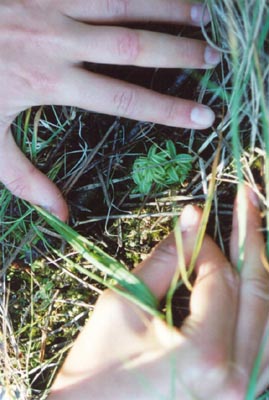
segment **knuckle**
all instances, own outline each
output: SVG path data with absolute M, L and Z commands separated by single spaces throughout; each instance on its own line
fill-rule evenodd
M 25 200 L 31 201 L 31 197 L 33 188 L 33 183 L 36 179 L 36 175 L 39 173 L 35 166 L 29 162 L 25 168 L 20 168 L 19 164 L 11 169 L 9 177 L 3 181 L 4 184 L 11 193 L 16 196 Z
M 174 260 L 177 256 L 178 253 L 176 245 L 174 241 L 172 241 L 172 236 L 169 236 L 162 242 L 155 247 L 152 252 L 150 256 L 152 260 L 157 263 L 165 263 L 165 264 L 170 260 Z
M 55 59 L 55 51 L 60 51 L 61 43 L 60 29 L 57 24 L 53 24 L 45 19 L 40 19 L 36 5 L 36 1 L 26 0 L 18 7 L 19 17 L 15 16 L 16 24 L 12 20 L 12 15 L 8 17 L 4 23 L 0 27 L 0 44 L 1 52 L 6 60 L 6 71 L 8 71 L 8 76 L 14 77 L 14 83 L 11 88 L 15 87 L 27 90 L 29 87 L 33 89 L 49 89 L 55 86 L 55 81 L 58 75 L 55 74 L 55 68 L 52 67 Z M 32 2 L 35 3 L 35 7 L 30 6 Z
M 33 90 L 42 91 L 45 89 L 46 91 L 50 91 L 54 89 L 56 85 L 57 80 L 52 76 L 46 73 L 41 70 L 33 70 L 28 76 L 28 80 L 26 77 L 26 80 L 28 84 Z
M 268 276 L 266 280 L 265 277 L 256 275 L 257 276 L 253 276 L 246 278 L 245 277 L 243 281 L 244 289 L 251 297 L 251 295 L 264 301 L 269 302 L 269 281 Z
M 225 265 L 223 269 L 223 273 L 226 283 L 228 287 L 233 293 L 237 294 L 240 286 L 240 280 L 239 276 L 236 271 L 232 268 L 230 263 L 229 263 Z
M 32 52 L 39 52 L 40 57 L 45 52 L 54 56 L 61 43 L 61 39 L 63 35 L 63 26 L 61 18 L 54 11 L 54 15 L 47 9 L 43 9 L 38 5 L 36 0 L 26 0 L 18 2 L 17 6 L 12 8 L 12 12 L 7 16 L 6 21 L 2 21 L 0 28 L 3 43 L 5 40 L 7 44 L 17 50 L 15 54 L 30 58 Z M 44 18 L 44 11 L 47 11 L 47 18 Z
M 211 346 L 201 353 L 200 358 L 198 362 L 199 369 L 205 373 L 207 379 L 211 381 L 220 386 L 224 384 L 227 379 L 229 371 L 226 352 L 218 347 Z
M 240 282 L 239 276 L 236 271 L 232 268 L 231 264 L 226 260 L 216 260 L 213 264 L 208 262 L 202 263 L 199 267 L 199 272 L 196 282 L 198 284 L 205 278 L 209 277 L 216 274 L 220 277 L 223 284 L 230 296 L 234 297 L 237 296 L 238 290 L 239 290 Z M 219 279 L 215 280 L 215 284 L 219 283 Z
M 139 37 L 139 36 L 138 32 L 133 31 L 124 29 L 120 34 L 117 39 L 116 42 L 116 51 L 119 57 L 126 62 L 134 62 L 137 58 L 140 52 Z
M 14 77 L 14 81 L 18 89 L 29 90 L 37 94 L 41 91 L 41 94 L 53 92 L 56 89 L 58 80 L 56 76 L 46 72 L 48 71 L 43 71 L 41 67 L 39 68 L 32 68 L 25 66 L 21 65 L 21 66 L 12 72 L 10 71 Z
M 129 116 L 133 114 L 135 107 L 136 97 L 135 90 L 131 88 L 129 88 L 122 91 L 117 92 L 114 96 L 113 101 L 116 111 L 118 115 Z
M 164 107 L 163 115 L 164 121 L 170 121 L 172 122 L 178 120 L 178 117 L 180 112 L 178 103 L 176 99 L 170 98 L 172 99 L 167 99 L 166 104 Z
M 108 16 L 117 17 L 126 17 L 128 14 L 128 12 L 130 0 L 106 0 L 106 7 Z
M 7 183 L 6 186 L 9 191 L 14 195 L 20 198 L 25 198 L 28 192 L 28 187 L 24 179 L 18 178 L 12 181 Z

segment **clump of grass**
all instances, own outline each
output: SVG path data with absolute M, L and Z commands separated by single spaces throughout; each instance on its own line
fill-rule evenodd
M 243 182 L 247 181 L 254 191 L 259 195 L 266 221 L 267 255 L 269 255 L 269 150 L 269 67 L 269 55 L 268 51 L 269 41 L 269 8 L 267 0 L 255 1 L 243 1 L 221 0 L 217 1 L 209 0 L 207 2 L 213 17 L 213 30 L 214 38 L 223 53 L 223 74 L 228 70 L 228 79 L 223 77 L 222 81 L 227 83 L 222 87 L 222 99 L 226 97 L 225 139 L 231 143 L 232 155 L 235 168 L 235 180 L 238 184 L 238 193 L 240 206 L 239 219 L 239 257 L 238 270 L 241 270 L 244 258 L 246 229 L 246 207 L 244 198 Z M 263 352 L 268 343 L 268 336 L 262 344 L 256 359 L 249 385 L 246 399 L 250 400 L 255 398 L 257 379 Z M 257 157 L 257 153 L 261 157 L 260 174 L 261 178 L 258 183 L 263 189 L 258 191 L 254 173 L 253 162 Z

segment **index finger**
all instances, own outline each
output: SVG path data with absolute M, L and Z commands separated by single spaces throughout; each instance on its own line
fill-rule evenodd
M 78 0 L 75 2 L 72 0 L 62 0 L 60 3 L 60 8 L 63 13 L 80 20 L 99 23 L 104 22 L 112 23 L 121 22 L 132 22 L 136 21 L 145 22 L 151 21 L 153 22 L 182 23 L 190 25 L 200 25 L 202 21 L 206 25 L 210 19 L 209 11 L 200 3 L 191 1 L 173 0 L 94 0 L 90 1 L 84 0 Z
M 209 127 L 213 124 L 215 117 L 214 112 L 208 107 L 194 102 L 165 95 L 131 84 L 119 81 L 77 68 L 70 68 L 63 76 L 53 97 L 48 97 L 47 104 L 51 104 L 72 105 L 81 108 L 112 115 L 116 115 L 132 119 L 153 122 L 171 126 L 198 129 L 204 129 Z
M 247 219 L 244 257 L 242 269 L 240 273 L 240 278 L 241 282 L 240 289 L 240 307 L 238 313 L 238 318 L 235 338 L 234 357 L 238 366 L 249 376 L 253 367 L 254 361 L 259 351 L 260 344 L 263 336 L 269 313 L 269 276 L 263 264 L 262 255 L 265 249 L 264 238 L 261 229 L 262 221 L 259 208 L 258 199 L 250 188 L 245 187 L 245 199 L 247 206 Z M 234 265 L 237 265 L 239 254 L 239 216 L 241 203 L 236 198 L 233 222 L 233 228 L 231 238 L 231 258 Z
M 203 244 L 196 263 L 197 276 L 190 299 L 190 315 L 184 322 L 182 329 L 183 334 L 194 341 L 199 347 L 200 341 L 203 345 L 203 352 L 208 358 L 209 365 L 224 365 L 230 358 L 232 348 L 234 329 L 236 321 L 237 309 L 237 300 L 239 288 L 239 280 L 237 275 L 233 268 L 214 241 L 208 235 L 204 239 Z

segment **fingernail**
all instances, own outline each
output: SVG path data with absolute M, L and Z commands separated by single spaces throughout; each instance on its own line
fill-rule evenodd
M 205 26 L 211 19 L 211 17 L 208 9 L 206 6 L 205 8 L 203 4 L 196 4 L 191 7 L 191 11 L 190 13 L 192 21 L 196 24 L 200 25 L 203 23 Z
M 213 111 L 209 108 L 205 106 L 197 106 L 192 109 L 190 116 L 192 122 L 202 127 L 210 127 L 213 123 L 215 119 L 215 115 Z
M 248 188 L 247 191 L 248 189 L 248 197 L 253 206 L 257 208 L 261 208 L 260 207 L 259 199 L 257 195 L 252 189 Z
M 204 54 L 205 66 L 203 67 L 207 67 L 216 66 L 221 60 L 221 53 L 217 50 L 213 48 L 210 46 L 206 46 Z
M 198 213 L 195 208 L 191 205 L 187 205 L 183 210 L 180 219 L 180 228 L 182 232 L 188 231 L 192 229 L 198 225 L 199 223 L 200 217 Z

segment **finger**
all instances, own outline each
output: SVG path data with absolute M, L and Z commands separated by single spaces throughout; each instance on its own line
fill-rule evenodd
M 257 384 L 257 388 L 256 391 L 257 395 L 262 393 L 265 389 L 269 387 L 269 316 L 268 314 L 268 319 L 266 327 L 264 331 L 264 334 L 262 342 L 264 344 L 262 360 L 261 364 L 260 373 Z
M 171 284 L 171 282 L 178 266 L 178 251 L 176 246 L 174 234 L 172 233 L 158 245 L 154 249 L 148 258 L 141 263 L 134 271 L 147 285 L 158 299 L 162 299 L 166 294 Z M 196 235 L 201 218 L 201 210 L 191 206 L 187 206 L 183 210 L 180 220 L 181 224 L 182 235 L 183 241 L 184 257 L 187 265 L 190 262 Z
M 181 348 L 180 357 L 178 361 L 178 371 L 182 371 L 182 375 L 187 377 L 186 386 L 190 383 L 192 387 L 194 381 L 193 374 L 184 373 L 186 365 L 180 362 L 181 357 L 196 366 L 199 372 L 202 367 L 206 372 L 210 371 L 207 376 L 213 379 L 209 386 L 214 384 L 214 388 L 223 383 L 227 372 L 227 364 L 231 356 L 237 310 L 237 302 L 239 287 L 238 277 L 227 260 L 212 239 L 206 235 L 196 263 L 197 278 L 191 295 L 190 308 L 190 316 L 185 320 L 180 332 L 181 342 L 186 344 Z M 170 286 L 173 275 L 177 265 L 177 252 L 172 234 L 156 248 L 148 259 L 139 266 L 136 273 L 150 288 L 155 295 L 159 298 L 163 297 Z M 183 236 L 183 246 L 186 265 L 189 264 L 193 250 L 198 227 L 201 220 L 201 210 L 188 205 L 183 211 L 180 222 Z
M 262 264 L 262 257 L 264 250 L 264 240 L 261 228 L 262 223 L 261 218 L 258 199 L 255 193 L 249 188 L 246 185 L 243 189 L 244 200 L 247 208 L 246 213 L 247 220 L 246 235 L 246 240 L 244 248 L 244 257 L 245 261 L 241 273 L 241 277 L 248 277 L 256 276 L 256 274 L 266 276 L 266 271 Z M 238 196 L 235 201 L 233 220 L 233 227 L 230 242 L 230 248 L 231 260 L 234 266 L 236 267 L 239 261 L 239 247 L 238 243 L 239 233 L 239 214 L 242 209 L 238 202 L 239 201 Z
M 201 348 L 201 357 L 205 357 L 205 366 L 208 361 L 208 368 L 221 365 L 224 367 L 231 354 L 233 338 L 237 309 L 237 300 L 239 288 L 237 275 L 232 268 L 229 262 L 215 243 L 210 237 L 205 236 L 196 264 L 196 268 L 197 276 L 190 300 L 190 315 L 184 322 L 182 328 L 182 332 L 187 338 L 191 338 L 193 344 Z
M 266 368 L 261 375 L 257 384 L 256 391 L 256 395 L 258 399 L 258 395 L 260 395 L 264 394 L 264 391 L 267 390 L 266 393 L 268 396 L 269 384 L 269 378 L 268 380 L 269 372 L 269 363 Z M 260 399 L 265 400 L 267 400 L 266 397 L 260 397 Z
M 16 144 L 9 128 L 5 133 L 1 136 L 0 143 L 0 181 L 16 196 L 28 201 L 33 204 L 42 206 L 63 220 L 66 220 L 68 215 L 68 210 L 67 205 L 62 196 L 58 188 L 42 173 L 35 168 L 19 149 Z
M 215 117 L 213 111 L 209 108 L 191 101 L 183 100 L 160 94 L 154 92 L 137 86 L 94 74 L 78 68 L 73 68 L 66 71 L 62 78 L 62 82 L 58 86 L 57 92 L 53 96 L 51 103 L 55 104 L 70 105 L 98 112 L 140 120 L 153 122 L 176 127 L 181 127 L 199 129 L 205 129 L 212 125 Z
M 220 53 L 209 46 L 204 41 L 188 39 L 166 34 L 125 28 L 98 26 L 84 24 L 80 23 L 74 23 L 72 31 L 70 34 L 70 44 L 72 49 L 69 55 L 72 60 L 85 61 L 108 64 L 112 64 L 131 65 L 143 67 L 174 68 L 211 68 L 217 65 L 220 61 Z
M 258 353 L 264 331 L 265 325 L 268 319 L 269 305 L 269 277 L 264 267 L 262 260 L 262 255 L 264 251 L 264 243 L 263 236 L 261 232 L 261 218 L 257 200 L 253 192 L 245 186 L 245 199 L 247 207 L 247 212 L 245 250 L 243 266 L 240 275 L 241 284 L 238 317 L 235 341 L 235 347 L 234 356 L 237 364 L 248 376 L 251 372 L 254 361 Z M 235 207 L 230 247 L 231 247 L 231 258 L 234 265 L 237 265 L 238 257 L 239 227 L 238 218 L 240 210 L 237 199 Z
M 207 9 L 204 8 L 203 5 L 196 2 L 177 0 L 96 0 L 91 1 L 83 0 L 78 0 L 75 2 L 71 0 L 62 0 L 58 1 L 60 10 L 65 14 L 75 19 L 98 23 L 103 22 L 113 23 L 120 22 L 132 22 L 136 21 L 145 22 L 151 21 L 153 22 L 182 23 L 192 25 L 200 25 L 202 21 L 206 25 L 210 20 L 210 15 Z

